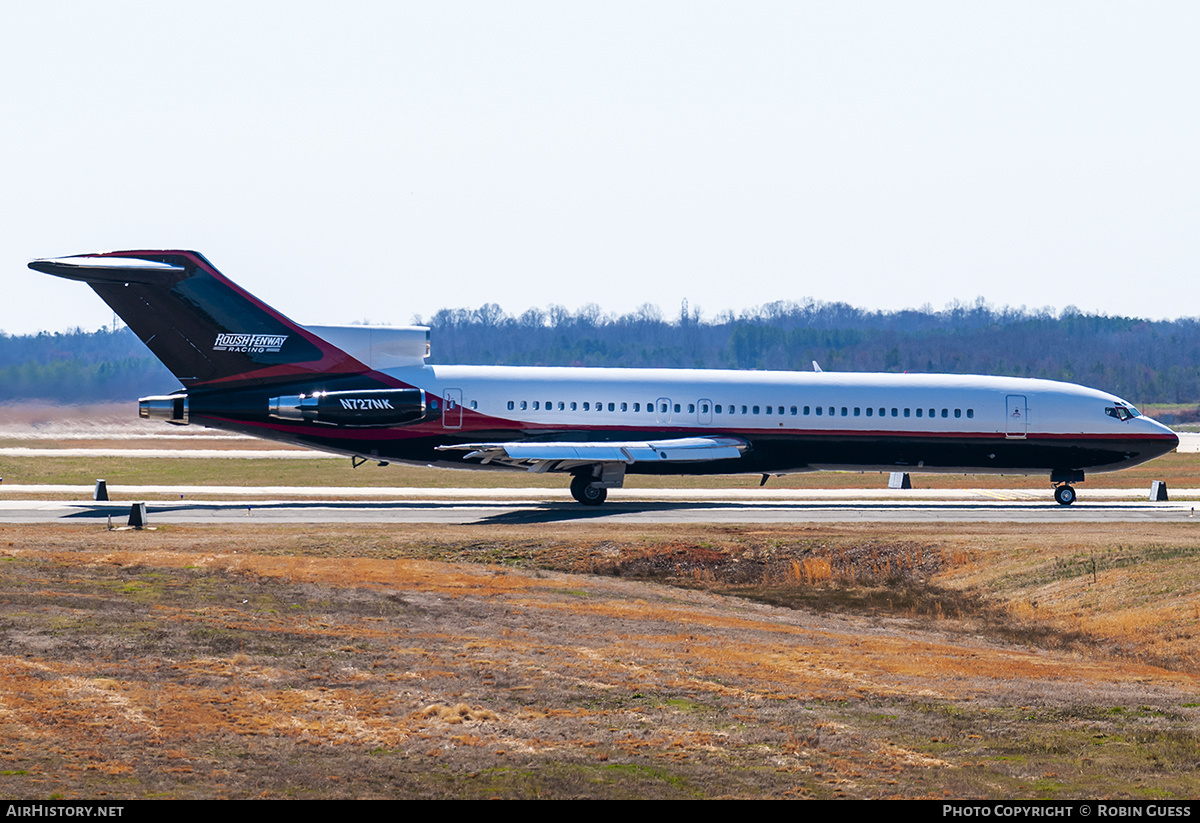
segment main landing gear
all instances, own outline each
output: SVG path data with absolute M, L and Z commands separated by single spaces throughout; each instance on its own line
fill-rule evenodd
M 1062 484 L 1055 487 L 1054 496 L 1057 503 L 1064 506 L 1068 506 L 1075 502 L 1077 497 L 1076 492 L 1073 487 L 1067 484 Z
M 607 489 L 601 486 L 593 485 L 593 478 L 580 474 L 573 477 L 570 487 L 571 493 L 575 500 L 583 505 L 598 506 L 606 500 L 607 494 Z

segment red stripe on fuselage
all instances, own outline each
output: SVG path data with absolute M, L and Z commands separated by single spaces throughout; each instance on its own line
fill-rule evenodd
M 368 440 L 402 440 L 433 437 L 452 437 L 459 440 L 473 431 L 503 432 L 515 439 L 524 438 L 535 432 L 554 433 L 639 433 L 654 432 L 662 436 L 702 435 L 713 436 L 726 435 L 746 438 L 781 437 L 833 439 L 910 439 L 1019 441 L 1023 440 L 1130 441 L 1166 442 L 1175 438 L 1171 434 L 1131 433 L 1118 436 L 1107 433 L 1029 433 L 1023 437 L 1009 437 L 1003 432 L 956 432 L 941 430 L 858 430 L 836 429 L 743 428 L 693 425 L 672 427 L 659 424 L 594 426 L 521 422 L 489 416 L 464 408 L 462 427 L 446 428 L 438 420 L 396 428 L 364 428 L 346 429 L 315 425 L 300 425 L 268 422 L 262 423 L 199 415 L 211 420 L 302 436 L 318 435 L 324 438 L 349 441 Z

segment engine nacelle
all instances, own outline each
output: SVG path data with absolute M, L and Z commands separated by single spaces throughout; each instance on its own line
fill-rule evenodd
M 161 419 L 176 425 L 187 425 L 189 421 L 189 407 L 188 396 L 184 394 L 174 394 L 176 395 L 154 396 L 139 398 L 139 417 L 143 419 Z
M 389 427 L 421 421 L 426 415 L 427 407 L 424 389 L 413 389 L 371 390 L 319 392 L 270 398 L 268 402 L 268 410 L 271 417 L 288 421 L 350 427 Z

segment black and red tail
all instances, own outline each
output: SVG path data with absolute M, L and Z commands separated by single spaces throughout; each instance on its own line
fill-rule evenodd
M 218 272 L 200 253 L 182 250 L 122 251 L 39 260 L 28 263 L 33 270 L 88 283 L 187 388 L 216 384 L 230 387 L 291 381 L 308 375 L 361 374 L 367 366 L 266 305 Z

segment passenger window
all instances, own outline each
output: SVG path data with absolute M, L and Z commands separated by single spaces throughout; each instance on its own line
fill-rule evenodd
M 533 401 L 533 402 L 532 406 L 533 410 L 539 410 L 539 401 Z
M 565 410 L 565 404 L 563 401 L 559 401 L 558 404 L 558 410 L 561 411 Z
M 916 410 L 916 417 L 921 418 L 923 414 L 923 409 L 919 408 L 917 409 Z
M 514 410 L 514 401 L 511 400 L 507 402 L 507 409 L 510 410 Z
M 967 417 L 969 418 L 973 418 L 973 409 L 968 409 L 967 412 Z
M 848 407 L 841 407 L 841 416 L 846 417 L 844 416 L 848 416 Z
M 477 401 L 473 400 L 471 401 L 470 402 L 470 408 L 475 411 L 478 407 Z
M 680 404 L 676 403 L 673 408 L 674 413 L 680 413 L 681 409 L 681 408 Z
M 810 407 L 806 405 L 803 409 L 803 414 L 806 416 L 810 415 Z
M 628 411 L 628 406 L 626 402 L 622 402 L 620 405 L 620 409 L 623 413 Z
M 870 417 L 873 416 L 873 408 L 871 407 L 867 407 L 866 410 L 866 416 Z
M 898 417 L 898 409 L 894 407 L 893 407 L 891 411 L 891 416 L 894 417 Z
M 765 413 L 768 415 L 772 414 L 772 411 L 773 407 L 771 406 L 766 406 L 765 409 Z
M 525 411 L 528 407 L 527 401 L 521 401 L 520 404 L 520 409 Z
M 948 409 L 944 408 L 943 407 L 941 414 L 942 418 L 947 418 L 948 416 Z
M 586 401 L 584 402 L 583 403 L 583 410 L 585 411 L 589 411 L 590 409 L 590 403 Z
M 954 413 L 955 418 L 961 418 L 961 409 L 956 409 L 955 408 Z
M 758 415 L 760 412 L 760 408 L 758 405 L 754 405 L 756 406 L 753 406 L 753 414 Z
M 640 412 L 640 403 L 635 402 L 634 405 L 633 411 L 636 412 Z
M 570 410 L 572 411 L 576 411 L 577 409 L 577 402 L 575 401 L 571 401 L 570 406 Z
M 859 407 L 855 407 L 854 410 L 854 416 L 857 417 L 861 415 L 861 408 Z
M 688 407 L 688 413 L 690 414 L 695 412 L 695 405 L 689 402 Z
M 910 417 L 911 410 L 909 408 L 905 408 L 903 412 L 903 416 L 906 418 Z
M 705 414 L 709 413 L 709 407 L 707 403 L 703 404 L 701 404 L 701 412 Z
M 831 417 L 835 414 L 835 407 L 828 407 L 828 412 Z
M 742 405 L 741 408 L 741 412 L 743 415 L 748 413 L 748 408 L 746 405 Z
M 611 402 L 609 403 L 608 404 L 608 411 L 612 412 L 615 411 L 615 403 Z
M 717 404 L 714 408 L 715 413 L 718 414 L 722 413 L 722 406 Z
M 823 413 L 823 407 L 816 407 L 816 412 L 817 416 L 821 416 Z
M 798 410 L 797 406 L 791 406 L 790 410 L 790 414 L 793 416 L 797 415 Z

